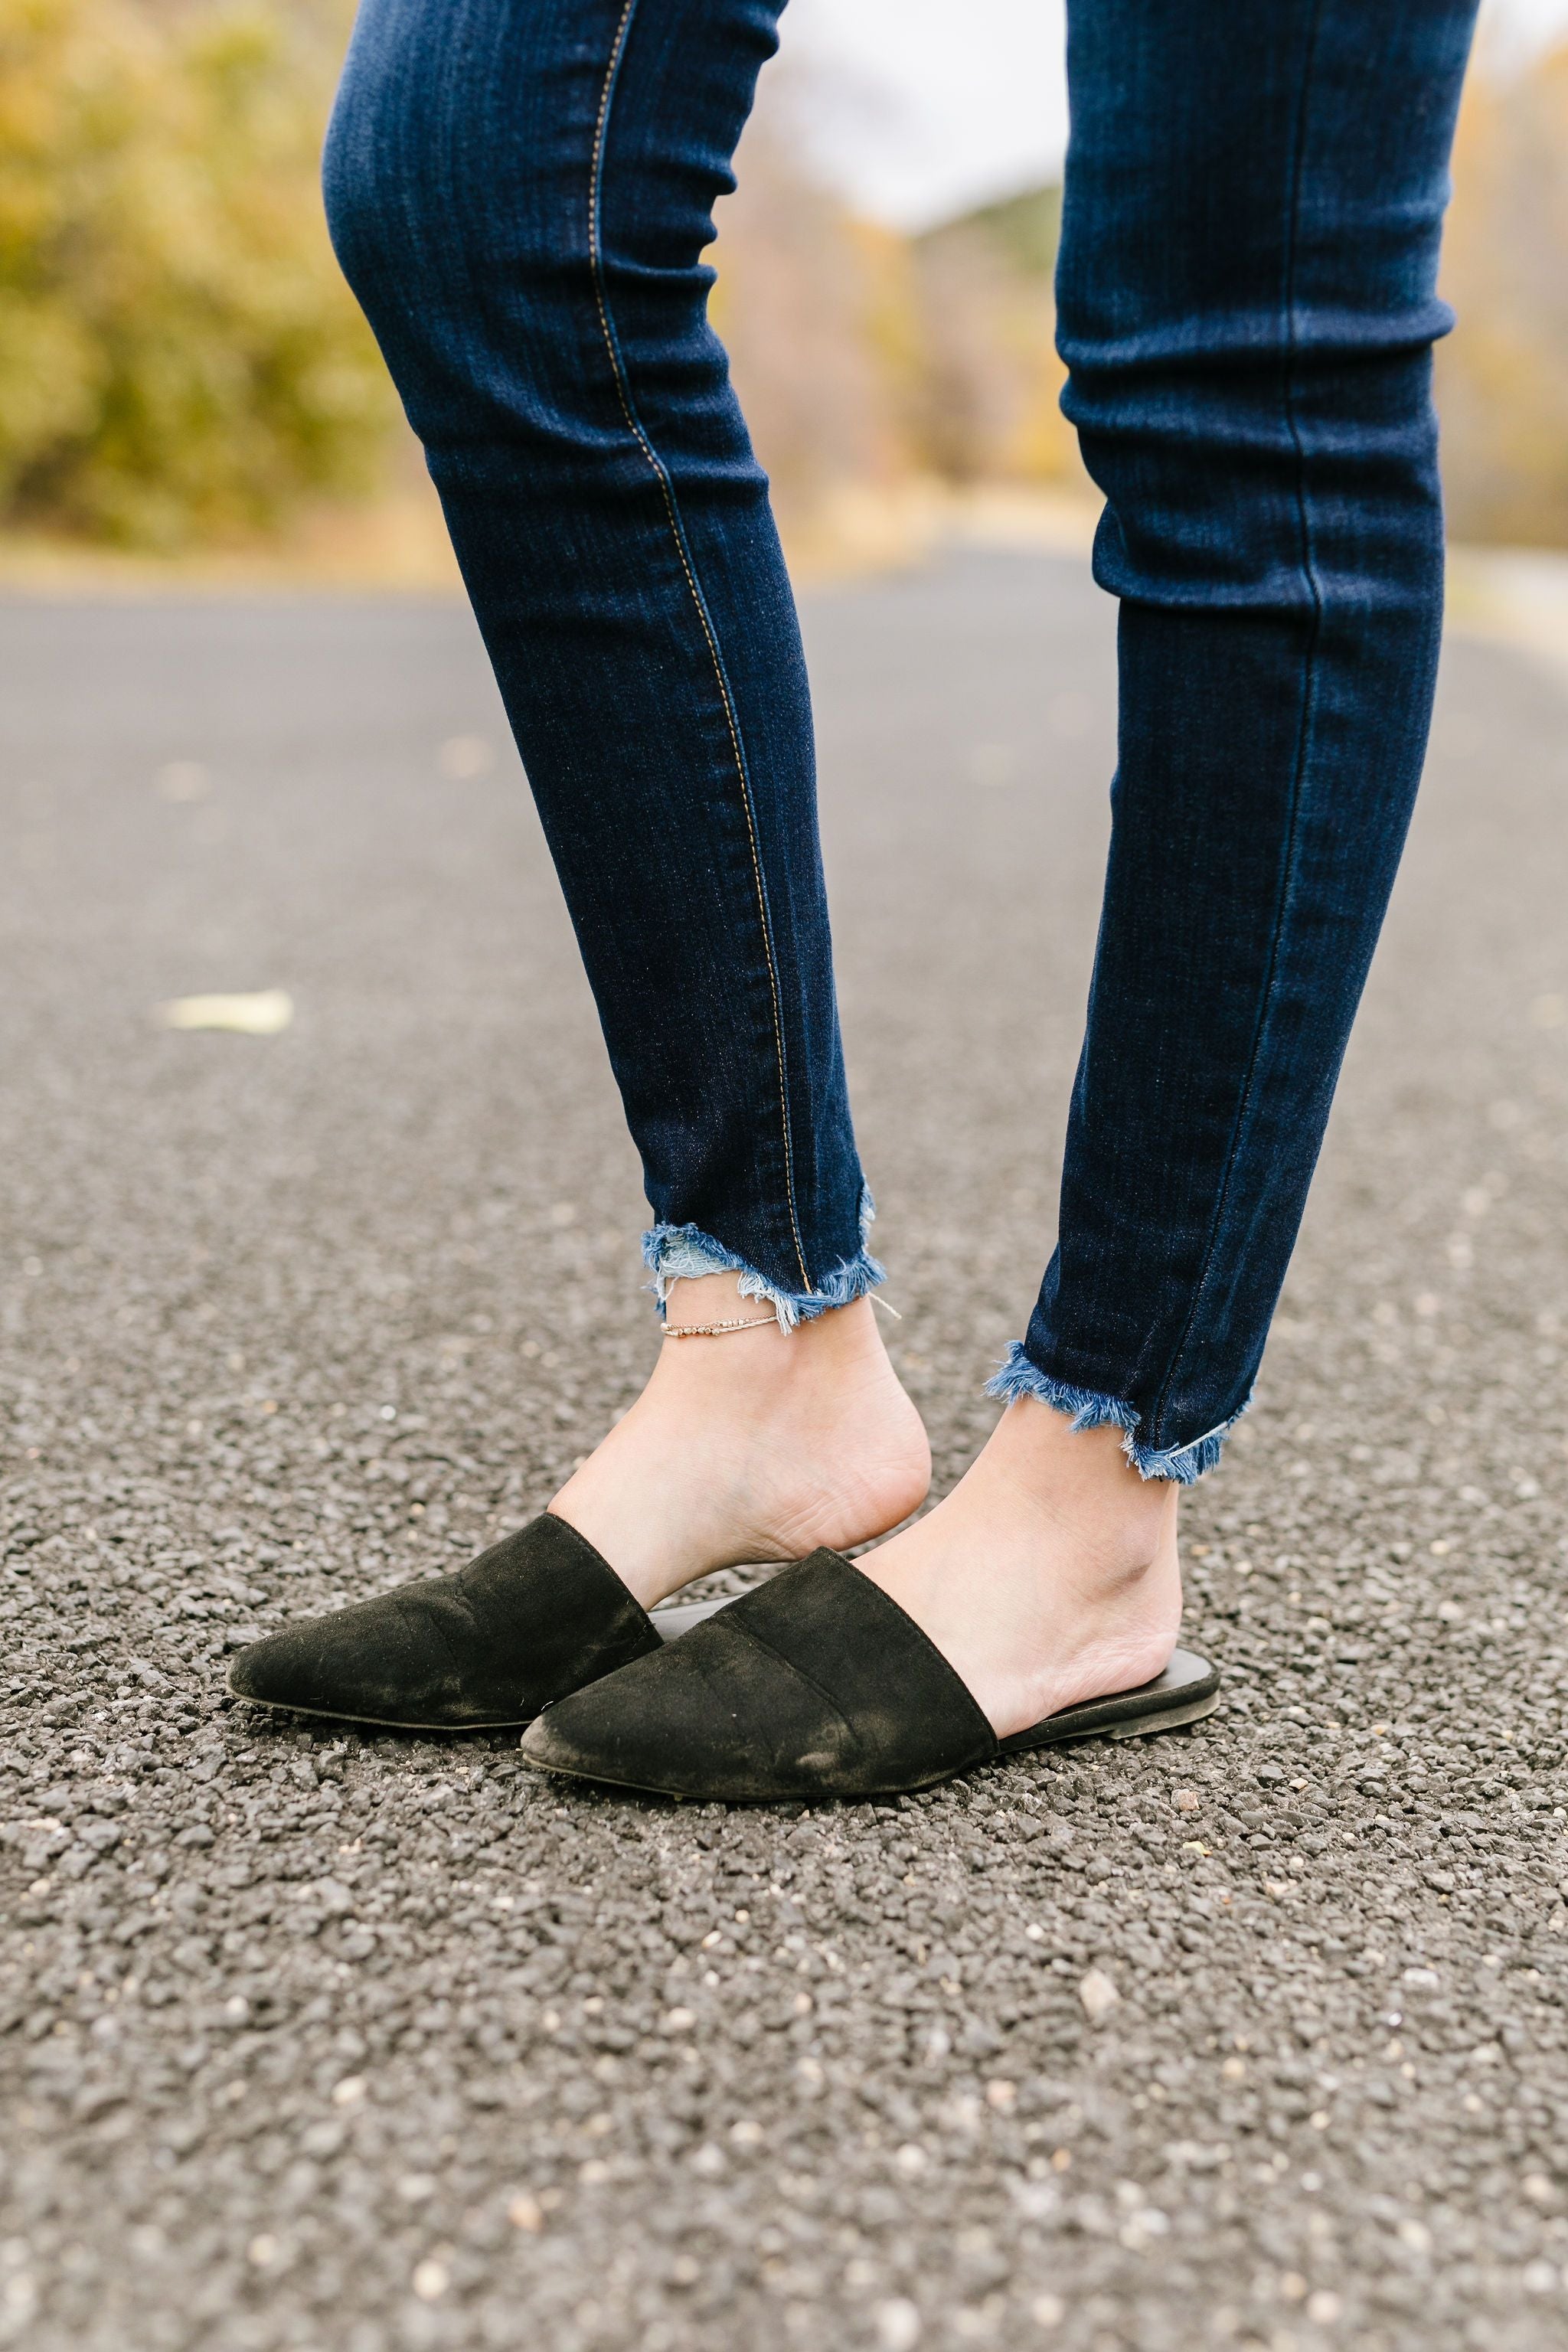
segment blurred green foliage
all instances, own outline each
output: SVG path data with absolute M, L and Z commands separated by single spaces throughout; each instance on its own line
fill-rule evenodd
M 189 12 L 137 0 L 0 0 L 0 521 L 163 550 L 271 526 L 304 494 L 374 488 L 395 403 L 373 341 L 331 257 L 318 187 L 318 147 L 331 89 L 331 63 L 300 16 L 265 0 Z

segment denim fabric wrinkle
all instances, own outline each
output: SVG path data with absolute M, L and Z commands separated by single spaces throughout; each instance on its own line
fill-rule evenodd
M 749 774 L 731 688 L 706 598 L 701 592 L 668 469 L 657 454 L 637 414 L 620 343 L 614 328 L 605 280 L 601 224 L 604 155 L 616 80 L 637 0 L 625 0 L 601 93 L 590 167 L 588 232 L 598 318 L 625 419 L 658 483 L 672 536 L 712 664 L 733 755 L 745 820 L 772 1003 L 788 1214 L 802 1285 L 807 1295 L 812 1292 L 795 1199 L 787 1066 L 771 913 L 757 844 L 755 814 Z
M 1473 0 L 1274 0 L 1268 10 L 1234 12 L 1211 0 L 1068 0 L 1070 120 L 1058 279 L 1065 408 L 1106 502 L 1093 552 L 1096 580 L 1119 599 L 1120 731 L 1105 898 L 1063 1165 L 1058 1238 L 1021 1348 L 1041 1381 L 1138 1414 L 1133 1455 L 1157 1474 L 1206 1467 L 1256 1378 L 1415 801 L 1436 675 L 1443 554 L 1429 347 L 1453 322 L 1435 287 L 1448 155 L 1473 21 Z
M 856 1253 L 862 1173 L 847 1101 L 817 824 L 812 715 L 798 622 L 767 493 L 707 310 L 713 202 L 733 185 L 731 159 L 778 28 L 773 0 L 362 0 L 327 140 L 323 181 L 333 247 L 377 336 L 437 487 L 573 921 L 656 1223 L 696 1224 L 784 1289 L 805 1294 Z
M 1310 630 L 1303 655 L 1300 727 L 1289 796 L 1288 824 L 1266 976 L 1259 999 L 1254 1035 L 1214 1212 L 1189 1308 L 1148 1419 L 1158 1429 L 1189 1338 L 1204 1305 L 1215 1253 L 1230 1199 L 1275 990 L 1286 912 L 1291 898 L 1299 839 L 1299 819 L 1311 735 L 1317 659 L 1324 601 L 1314 556 L 1306 455 L 1296 408 L 1296 371 L 1299 333 L 1296 279 L 1304 162 L 1322 0 L 1315 0 L 1309 31 L 1289 168 L 1290 190 L 1281 293 L 1281 399 L 1283 420 L 1296 459 L 1296 494 L 1301 573 L 1310 603 Z M 1195 1455 L 1213 1446 L 1202 1466 L 1213 1466 L 1227 1421 L 1202 1438 L 1188 1442 Z M 1188 1448 L 1173 1449 L 1184 1457 Z

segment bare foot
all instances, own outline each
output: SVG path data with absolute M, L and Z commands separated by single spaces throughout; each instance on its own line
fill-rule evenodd
M 922 1423 L 891 1368 L 868 1297 L 784 1332 L 769 1321 L 754 1332 L 665 1341 L 645 1391 L 548 1506 L 595 1546 L 646 1608 L 710 1570 L 742 1563 L 792 1559 L 824 1545 L 841 1550 L 883 1533 L 919 1507 L 930 1486 L 930 1453 Z M 672 1284 L 666 1311 L 673 1326 L 767 1316 L 764 1303 L 740 1296 L 735 1276 L 715 1275 Z
M 1160 1674 L 1171 1659 L 1180 1624 L 1182 1598 L 1176 1533 L 1178 1488 L 1172 1481 L 1142 1481 L 1121 1454 L 1120 1430 L 1073 1431 L 1068 1419 L 1030 1398 L 1010 1404 L 984 1448 L 954 1490 L 928 1515 L 857 1564 L 917 1622 L 958 1673 L 1001 1738 L 1079 1701 L 1133 1688 Z

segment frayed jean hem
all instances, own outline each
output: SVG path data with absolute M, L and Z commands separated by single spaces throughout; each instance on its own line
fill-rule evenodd
M 1002 1366 L 986 1386 L 986 1393 L 1007 1403 L 1027 1395 L 1068 1417 L 1075 1432 L 1110 1425 L 1123 1431 L 1122 1451 L 1143 1480 L 1164 1479 L 1184 1485 L 1190 1484 L 1218 1464 L 1226 1436 L 1251 1403 L 1250 1394 L 1237 1413 L 1204 1435 L 1179 1447 L 1157 1448 L 1138 1442 L 1136 1433 L 1142 1417 L 1134 1407 L 1116 1398 L 1071 1386 L 1043 1372 L 1029 1358 L 1022 1343 L 1015 1342 Z
M 793 1291 L 777 1286 L 695 1224 L 658 1224 L 642 1235 L 643 1258 L 654 1277 L 651 1286 L 663 1316 L 669 1285 L 679 1279 L 698 1277 L 718 1272 L 738 1274 L 740 1296 L 763 1300 L 774 1308 L 780 1326 L 786 1330 L 866 1295 L 886 1279 L 885 1269 L 863 1244 L 876 1209 L 868 1190 L 862 1192 L 859 1213 L 862 1246 L 854 1257 L 841 1262 L 811 1291 Z

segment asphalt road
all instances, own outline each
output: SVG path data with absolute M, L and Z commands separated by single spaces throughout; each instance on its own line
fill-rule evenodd
M 656 1344 L 636 1265 L 639 1192 L 566 924 L 468 618 L 436 601 L 276 600 L 0 605 L 4 946 L 0 1093 L 4 1911 L 0 2342 L 42 2352 L 956 2352 L 970 2346 L 1083 2352 L 1536 2352 L 1568 2340 L 1567 1763 L 1568 704 L 1563 684 L 1500 646 L 1451 645 L 1428 785 L 1255 1415 L 1187 1509 L 1191 1637 L 1226 1665 L 1224 1710 L 1188 1735 L 1023 1759 L 913 1802 L 794 1814 L 616 1802 L 528 1777 L 508 1740 L 363 1739 L 259 1717 L 224 1697 L 225 1654 L 258 1628 L 461 1559 L 532 1511 L 633 1391 Z M 1111 614 L 1071 561 L 979 555 L 817 602 L 809 615 L 848 1049 L 904 1366 L 949 1481 L 990 1419 L 980 1384 L 1022 1322 L 1052 1228 L 1058 1143 L 1091 949 L 1113 720 Z M 281 1035 L 172 1034 L 150 1017 L 161 999 L 279 986 L 298 1009 Z

